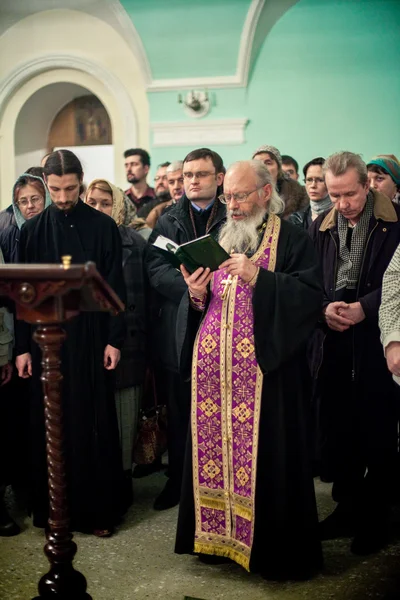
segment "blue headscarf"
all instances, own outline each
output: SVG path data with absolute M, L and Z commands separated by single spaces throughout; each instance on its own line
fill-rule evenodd
M 28 173 L 24 173 L 19 176 L 13 187 L 12 198 L 12 202 L 15 219 L 17 227 L 21 229 L 26 220 L 23 216 L 18 205 L 14 200 L 14 195 L 16 186 L 24 182 L 20 181 L 27 178 L 31 179 L 35 179 L 41 182 L 43 186 L 45 193 L 45 201 L 44 208 L 46 208 L 52 204 L 49 192 L 46 185 L 44 181 L 41 177 L 37 176 Z M 29 181 L 23 184 L 28 186 Z

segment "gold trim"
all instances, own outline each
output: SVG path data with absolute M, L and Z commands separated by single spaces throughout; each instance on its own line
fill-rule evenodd
M 222 443 L 221 441 L 223 464 L 224 484 L 225 496 L 227 488 L 229 489 L 230 474 L 229 463 L 229 453 L 227 423 L 227 416 L 226 412 L 227 408 L 228 382 L 229 381 L 226 369 L 226 359 L 227 337 L 229 335 L 228 318 L 229 303 L 231 286 L 228 286 L 227 294 L 222 301 L 221 314 L 221 327 L 220 350 L 220 376 L 221 382 L 220 386 L 221 402 L 221 425 Z M 229 497 L 226 497 L 225 506 L 225 515 L 226 535 L 231 537 L 232 524 L 231 513 L 229 503 Z
M 201 507 L 203 507 L 212 509 L 225 511 L 226 509 L 226 503 L 224 500 L 220 500 L 202 496 L 200 496 L 200 500 L 199 502 Z
M 191 412 L 192 442 L 192 457 L 193 479 L 193 488 L 194 498 L 195 514 L 196 530 L 201 529 L 201 507 L 198 500 L 200 495 L 199 487 L 198 444 L 197 436 L 192 433 L 197 431 L 197 372 L 199 339 L 201 331 L 201 327 L 198 328 L 194 344 L 192 362 L 191 395 Z
M 253 400 L 254 404 L 252 450 L 251 497 L 244 497 L 234 492 L 235 479 L 232 446 L 232 411 L 233 393 L 232 386 L 233 364 L 233 342 L 235 311 L 238 287 L 245 289 L 247 284 L 241 281 L 235 276 L 224 299 L 219 298 L 221 303 L 220 328 L 220 379 L 222 454 L 224 489 L 213 490 L 199 485 L 199 474 L 197 424 L 197 374 L 200 328 L 195 340 L 192 370 L 192 437 L 194 493 L 196 525 L 196 537 L 194 543 L 195 552 L 227 557 L 249 570 L 250 560 L 254 537 L 255 504 L 258 448 L 263 375 L 258 364 L 256 374 Z M 275 271 L 281 220 L 275 215 L 270 215 L 260 247 L 250 260 L 261 262 L 269 249 L 268 271 Z M 225 512 L 225 530 L 223 534 L 211 534 L 202 530 L 201 507 Z M 250 542 L 248 546 L 236 539 L 236 522 L 237 516 L 249 522 L 250 532 Z M 213 286 L 216 296 L 220 286 Z
M 239 516 L 249 521 L 251 521 L 253 517 L 253 510 L 251 509 L 238 504 L 234 504 L 234 512 Z
M 194 552 L 197 553 L 212 555 L 228 558 L 232 560 L 250 572 L 249 566 L 250 562 L 250 557 L 245 555 L 229 546 L 225 547 L 217 546 L 213 544 L 209 544 L 197 542 L 195 542 L 194 547 Z

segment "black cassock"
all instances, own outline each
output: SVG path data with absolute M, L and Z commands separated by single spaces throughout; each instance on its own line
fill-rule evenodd
M 90 532 L 94 529 L 111 529 L 118 521 L 126 507 L 126 499 L 123 494 L 123 477 L 114 396 L 114 374 L 103 368 L 104 348 L 109 344 L 120 349 L 124 339 L 124 315 L 113 317 L 107 313 L 85 312 L 63 324 L 68 337 L 62 348 L 63 407 L 68 488 L 72 529 Z M 65 212 L 52 205 L 37 217 L 26 222 L 21 231 L 20 260 L 26 263 L 60 263 L 62 255 L 72 255 L 72 263 L 95 262 L 98 270 L 122 300 L 126 297 L 122 269 L 122 252 L 120 236 L 115 222 L 109 217 L 93 209 L 79 200 L 71 211 Z M 32 352 L 33 370 L 30 404 L 31 432 L 31 508 L 34 524 L 40 527 L 45 526 L 48 516 L 48 497 L 45 448 L 43 397 L 40 377 L 41 349 L 31 340 L 32 328 L 21 322 L 17 322 L 17 354 Z
M 311 382 L 306 357 L 306 345 L 321 312 L 322 302 L 322 284 L 318 260 L 309 236 L 286 221 L 282 221 L 278 245 L 275 272 L 260 270 L 253 294 L 254 332 L 257 361 L 264 375 L 261 402 L 255 504 L 254 537 L 250 561 L 250 570 L 272 579 L 306 578 L 322 565 L 322 553 L 318 533 L 318 521 L 311 466 L 309 429 L 311 402 Z M 195 533 L 195 517 L 192 469 L 192 440 L 189 432 L 175 551 L 179 553 L 193 553 Z M 199 320 L 199 313 L 190 308 L 187 296 L 181 303 L 177 328 L 178 348 L 183 373 L 186 377 L 190 371 L 192 347 Z

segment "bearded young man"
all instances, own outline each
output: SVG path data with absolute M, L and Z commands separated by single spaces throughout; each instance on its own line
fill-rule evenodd
M 62 350 L 63 394 L 63 417 L 68 484 L 68 492 L 72 529 L 104 537 L 111 535 L 130 499 L 124 496 L 124 487 L 114 395 L 115 383 L 112 373 L 120 360 L 120 350 L 126 337 L 124 315 L 113 316 L 99 312 L 83 312 L 76 317 L 65 322 L 63 326 L 67 334 Z M 52 202 L 42 213 L 25 222 L 21 230 L 19 249 L 20 263 L 59 264 L 63 255 L 71 255 L 73 264 L 82 264 L 91 261 L 95 262 L 99 273 L 124 301 L 125 291 L 122 267 L 122 247 L 119 231 L 113 220 L 80 201 L 83 172 L 80 161 L 71 151 L 62 149 L 49 154 L 44 169 L 44 175 Z M 17 320 L 15 353 L 18 375 L 24 379 L 31 378 L 30 410 L 31 462 L 31 488 L 30 503 L 34 526 L 45 528 L 48 516 L 48 498 L 43 397 L 41 381 L 41 351 L 32 338 L 31 326 Z
M 183 375 L 192 382 L 191 435 L 188 443 L 175 549 L 177 553 L 199 554 L 201 560 L 211 564 L 231 560 L 270 579 L 308 578 L 322 563 L 321 546 L 318 537 L 316 504 L 308 448 L 307 423 L 309 396 L 309 383 L 305 347 L 321 310 L 322 290 L 317 257 L 309 235 L 277 217 L 284 205 L 276 192 L 268 168 L 258 161 L 246 161 L 233 164 L 227 172 L 224 182 L 224 195 L 219 198 L 228 205 L 227 222 L 220 232 L 219 243 L 232 255 L 214 274 L 200 268 L 191 275 L 181 267 L 188 290 L 181 303 L 178 324 L 178 351 Z

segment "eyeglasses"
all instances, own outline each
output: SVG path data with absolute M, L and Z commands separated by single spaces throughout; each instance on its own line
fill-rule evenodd
M 20 200 L 18 200 L 17 204 L 21 207 L 25 208 L 26 207 L 31 203 L 31 204 L 36 205 L 44 200 L 44 198 L 40 196 L 33 196 L 29 198 L 23 198 Z
M 307 184 L 312 184 L 315 182 L 316 184 L 325 182 L 324 178 L 316 177 L 308 177 L 304 179 L 304 182 Z
M 195 173 L 191 172 L 184 172 L 183 175 L 184 179 L 190 180 L 194 178 L 200 179 L 204 179 L 209 176 L 214 175 L 215 175 L 215 172 L 203 171 L 199 171 Z
M 247 201 L 248 197 L 252 194 L 260 189 L 265 186 L 260 186 L 249 192 L 245 192 L 233 194 L 223 194 L 218 197 L 219 200 L 224 204 L 228 204 L 233 200 L 239 204 L 244 202 Z
M 155 182 L 157 182 L 161 180 L 166 180 L 168 179 L 167 175 L 163 175 L 165 176 L 156 176 L 154 179 Z

